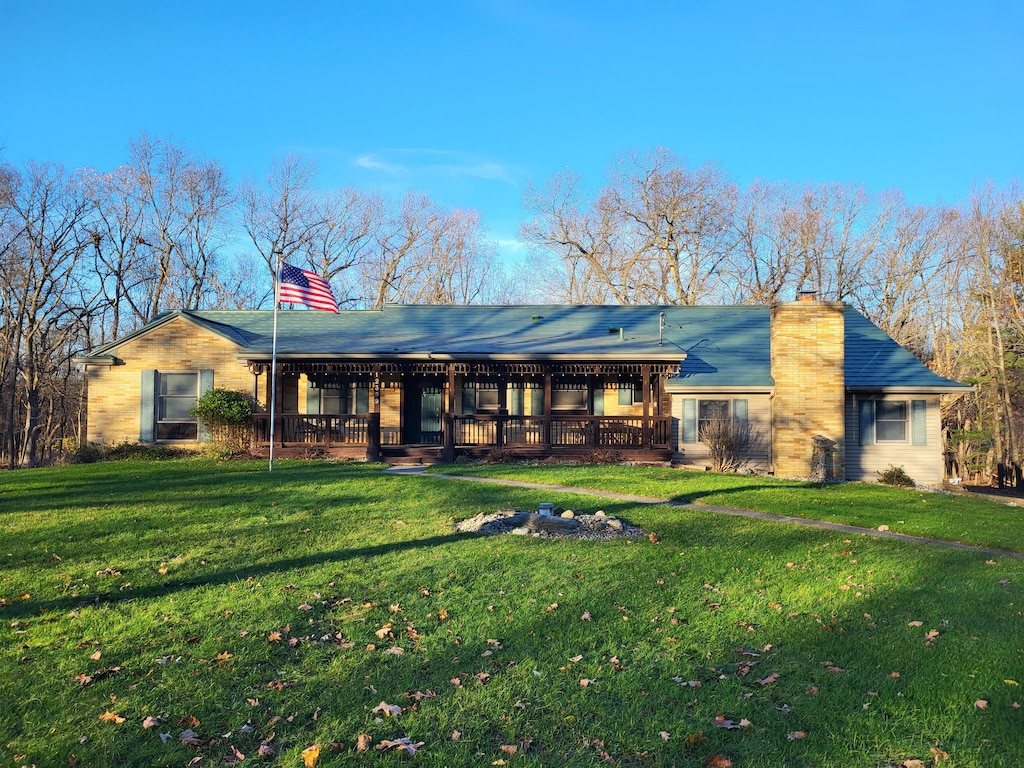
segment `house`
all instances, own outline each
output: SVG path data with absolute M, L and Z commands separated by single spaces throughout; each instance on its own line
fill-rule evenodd
M 747 467 L 784 476 L 811 477 L 816 438 L 830 477 L 877 480 L 877 472 L 898 464 L 919 482 L 941 482 L 944 468 L 939 398 L 971 388 L 938 376 L 860 314 L 842 303 L 807 300 L 764 306 L 387 306 L 381 310 L 347 310 L 338 315 L 296 309 L 278 312 L 274 449 L 277 456 L 321 454 L 367 459 L 434 461 L 504 450 L 524 457 L 579 456 L 600 451 L 628 460 L 663 461 L 703 468 L 709 464 L 709 450 L 699 439 L 708 424 L 747 424 L 755 436 L 745 456 Z M 254 423 L 254 449 L 269 452 L 274 313 L 270 311 L 179 311 L 165 312 L 135 332 L 79 356 L 89 384 L 87 440 L 98 443 L 139 442 L 195 443 L 205 437 L 189 412 L 198 396 L 213 386 L 249 392 L 263 406 Z

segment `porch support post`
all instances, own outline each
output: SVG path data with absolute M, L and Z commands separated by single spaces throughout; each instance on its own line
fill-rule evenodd
M 545 368 L 544 374 L 543 437 L 543 442 L 546 450 L 551 448 L 551 420 L 552 398 L 552 376 L 550 368 Z
M 379 410 L 376 412 L 370 412 L 367 416 L 367 441 L 366 458 L 368 462 L 379 462 L 381 453 L 380 447 L 381 427 Z
M 456 379 L 454 363 L 447 363 L 447 395 L 445 399 L 445 410 L 442 417 L 443 442 L 442 455 L 442 462 L 453 463 L 455 459 L 455 399 Z
M 650 414 L 650 400 L 651 368 L 650 364 L 645 364 L 641 366 L 642 374 L 642 443 L 645 448 L 650 447 L 652 440 L 652 434 Z
M 375 365 L 372 373 L 370 382 L 371 388 L 369 400 L 369 411 L 367 421 L 367 447 L 366 456 L 368 462 L 380 462 L 381 446 L 381 422 L 380 405 L 381 387 L 379 366 Z
M 500 449 L 505 446 L 505 423 L 508 415 L 507 392 L 507 386 L 508 382 L 504 371 L 499 372 L 498 395 L 498 408 L 495 437 L 496 447 Z
M 282 426 L 283 402 L 283 364 L 277 364 L 276 368 L 272 371 L 272 376 L 276 377 L 277 382 L 276 387 L 271 387 L 274 392 L 275 401 L 274 406 L 274 429 L 277 445 L 283 448 L 284 442 L 284 434 Z

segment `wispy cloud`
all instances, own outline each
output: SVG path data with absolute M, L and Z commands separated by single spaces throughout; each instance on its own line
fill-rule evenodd
M 386 161 L 376 154 L 371 153 L 358 156 L 354 162 L 356 166 L 369 170 L 382 172 L 394 176 L 402 176 L 411 174 L 411 169 L 401 164 Z
M 357 157 L 353 164 L 361 168 L 386 174 L 395 177 L 425 177 L 442 175 L 451 178 L 471 178 L 500 181 L 514 186 L 518 185 L 508 167 L 500 162 L 459 151 L 427 148 L 392 148 L 365 153 Z

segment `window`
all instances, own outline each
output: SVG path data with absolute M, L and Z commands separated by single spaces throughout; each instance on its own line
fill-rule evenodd
M 158 371 L 149 369 L 141 371 L 140 414 L 139 442 L 170 441 L 198 441 L 208 440 L 209 436 L 195 418 L 189 415 L 198 397 L 213 388 L 214 372 L 210 369 L 191 371 Z
M 878 443 L 927 445 L 927 401 L 921 400 L 861 399 L 858 403 L 860 445 L 872 445 Z
M 476 412 L 497 412 L 499 408 L 499 392 L 496 386 L 490 387 L 478 384 L 476 392 Z
M 700 430 L 708 423 L 717 420 L 730 419 L 738 423 L 746 423 L 748 418 L 748 399 L 737 398 L 731 399 L 712 399 L 682 398 L 681 443 L 695 444 L 699 442 Z
M 163 441 L 198 440 L 198 427 L 197 420 L 189 414 L 194 407 L 198 396 L 199 372 L 159 373 L 156 431 L 156 440 Z
M 728 420 L 730 417 L 730 400 L 700 400 L 698 406 L 698 416 L 697 431 L 698 437 L 705 427 L 711 422 Z
M 586 385 L 556 385 L 551 394 L 553 411 L 576 411 L 586 413 L 588 409 L 588 393 Z
M 642 389 L 642 385 L 638 383 L 620 383 L 618 386 L 618 405 L 630 405 L 642 403 L 643 398 Z
M 875 411 L 875 432 L 876 440 L 880 442 L 905 442 L 907 435 L 907 401 L 877 401 Z

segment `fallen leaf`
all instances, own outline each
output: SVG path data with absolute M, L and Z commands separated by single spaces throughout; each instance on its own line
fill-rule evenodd
M 705 761 L 703 764 L 709 768 L 731 768 L 732 764 L 731 760 L 721 755 L 715 755 Z
M 404 649 L 398 646 L 394 646 L 384 651 L 384 654 L 389 655 L 401 655 L 404 653 Z
M 794 731 L 787 734 L 787 739 L 791 741 L 802 739 L 806 737 L 806 732 L 802 731 Z
M 597 682 L 595 680 L 584 678 L 579 680 L 579 685 L 582 687 L 588 687 L 592 684 Z
M 572 662 L 578 662 L 582 660 L 583 656 L 582 654 L 569 658 L 571 659 L 568 659 Z
M 101 657 L 102 654 L 101 651 L 97 651 L 91 655 L 90 658 L 91 660 L 98 661 Z
M 220 661 L 224 661 L 229 659 L 233 657 L 233 654 L 227 652 L 224 652 L 217 654 L 216 659 Z
M 899 764 L 898 768 L 924 768 L 925 764 L 922 760 L 916 759 L 909 759 L 904 761 Z
M 363 733 L 356 736 L 356 752 L 363 752 L 369 749 L 372 744 L 372 739 L 370 735 Z
M 197 732 L 190 729 L 185 729 L 179 735 L 179 741 L 183 744 L 191 746 L 198 746 L 202 743 Z
M 377 745 L 376 749 L 380 750 L 394 748 L 408 752 L 410 756 L 415 754 L 420 747 L 424 746 L 425 742 L 413 743 L 409 737 L 405 737 L 393 740 L 384 740 Z
M 259 746 L 257 752 L 261 757 L 272 757 L 276 755 L 276 752 L 272 746 L 268 743 L 264 741 Z
M 401 714 L 402 710 L 400 706 L 389 704 L 383 701 L 371 710 L 372 713 L 381 712 L 390 716 L 397 716 Z
M 452 741 L 458 741 L 461 737 L 462 733 L 458 730 L 453 730 L 451 737 L 450 737 Z
M 908 623 L 908 626 L 913 627 L 919 627 L 923 626 L 923 622 L 915 620 Z
M 282 638 L 282 634 L 278 631 L 274 631 L 268 634 L 268 642 L 274 643 L 275 642 L 280 642 Z
M 518 747 L 515 745 L 501 745 L 500 748 L 501 751 L 507 754 L 513 755 L 518 752 Z
M 301 755 L 303 759 L 303 764 L 305 768 L 316 768 L 319 758 L 321 748 L 319 744 L 315 744 L 301 751 Z
M 760 685 L 764 686 L 775 683 L 780 677 L 780 674 L 774 673 L 757 681 Z
M 933 759 L 936 764 L 949 759 L 949 754 L 942 750 L 935 747 L 931 747 L 930 749 Z
M 659 734 L 662 739 L 662 740 L 667 741 L 671 738 L 669 733 L 665 731 L 661 731 Z
M 742 726 L 734 721 L 725 717 L 724 715 L 720 715 L 714 718 L 714 725 L 717 727 L 729 730 L 740 729 Z
M 589 611 L 585 611 L 581 616 L 581 620 L 587 621 L 591 621 L 592 619 L 591 615 Z
M 108 710 L 106 710 L 98 719 L 104 722 L 112 722 L 116 724 L 121 724 L 125 722 L 126 718 Z
M 393 625 L 390 623 L 385 623 L 380 629 L 376 630 L 375 634 L 378 639 L 383 639 L 393 634 Z
M 156 727 L 162 723 L 162 719 L 152 716 L 148 716 L 143 720 L 142 726 L 144 729 L 148 729 Z
M 977 709 L 986 709 L 990 703 L 986 700 L 982 699 L 977 699 L 974 704 Z

